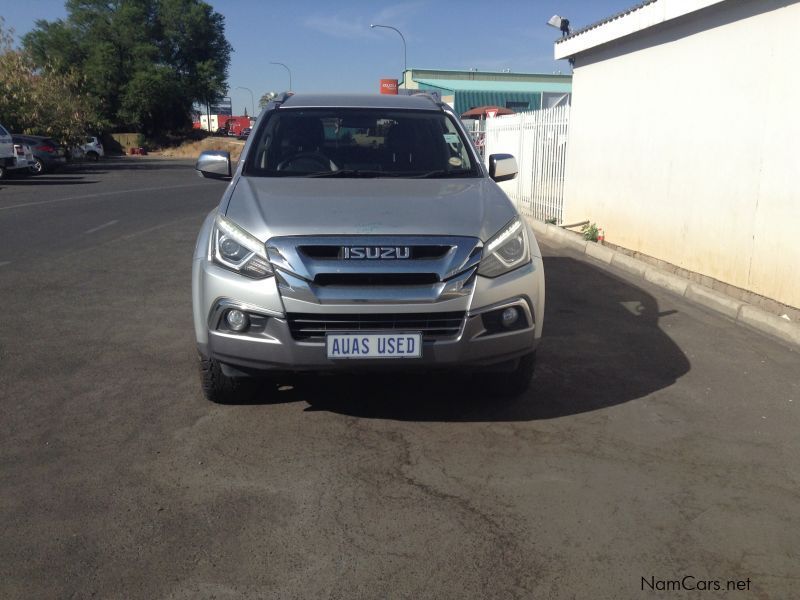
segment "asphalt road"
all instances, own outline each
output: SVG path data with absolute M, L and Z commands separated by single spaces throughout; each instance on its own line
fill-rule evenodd
M 798 352 L 623 274 L 608 273 L 585 259 L 544 247 L 548 292 L 545 335 L 534 385 L 524 398 L 500 400 L 457 377 L 307 378 L 264 391 L 264 403 L 226 407 L 206 403 L 199 390 L 190 309 L 190 263 L 196 231 L 225 185 L 197 178 L 188 163 L 128 158 L 34 179 L 0 183 L 0 598 L 49 598 L 625 598 L 672 597 L 787 598 L 800 596 L 800 359 Z M 703 580 L 738 580 L 750 590 L 732 593 L 651 591 L 643 578 L 662 591 L 672 579 L 696 586 Z

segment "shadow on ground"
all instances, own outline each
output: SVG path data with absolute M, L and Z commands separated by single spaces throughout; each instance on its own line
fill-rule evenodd
M 310 410 L 323 410 L 360 417 L 420 421 L 518 421 L 553 418 L 595 410 L 638 399 L 670 386 L 691 369 L 687 357 L 660 327 L 661 319 L 669 318 L 674 312 L 660 313 L 656 300 L 644 290 L 586 263 L 566 257 L 546 257 L 547 298 L 543 340 L 538 352 L 537 370 L 529 391 L 519 398 L 505 399 L 493 395 L 490 382 L 462 373 L 379 374 L 363 375 L 300 375 L 281 391 L 267 390 L 259 399 L 266 402 L 306 401 Z
M 84 176 L 89 174 L 76 175 L 70 174 L 61 171 L 52 174 L 34 175 L 15 175 L 2 179 L 2 187 L 27 187 L 50 186 L 94 184 L 99 182 L 93 179 L 88 179 Z
M 71 163 L 65 167 L 65 171 L 77 172 L 87 174 L 103 174 L 112 171 L 151 170 L 170 170 L 194 167 L 195 159 L 175 159 L 153 158 L 134 156 L 113 156 L 100 159 L 97 163 L 92 161 Z
M 56 185 L 96 184 L 99 180 L 87 178 L 90 176 L 103 175 L 113 171 L 125 171 L 140 170 L 144 171 L 186 169 L 193 168 L 195 161 L 187 159 L 152 159 L 136 157 L 109 157 L 96 162 L 82 162 L 70 163 L 54 171 L 37 175 L 22 173 L 9 173 L 0 183 L 0 187 L 34 187 Z

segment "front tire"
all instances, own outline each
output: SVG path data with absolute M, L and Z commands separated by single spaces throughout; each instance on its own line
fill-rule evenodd
M 45 172 L 45 167 L 41 160 L 35 157 L 34 161 L 34 165 L 28 168 L 33 174 L 41 174 Z
M 86 155 L 88 159 L 94 162 L 98 162 L 99 158 L 99 154 L 98 153 L 94 151 L 90 151 Z
M 230 377 L 223 372 L 221 364 L 217 360 L 200 357 L 200 375 L 201 385 L 204 395 L 209 401 L 219 404 L 238 404 L 252 401 L 256 391 L 256 382 L 251 379 Z
M 503 397 L 514 397 L 522 395 L 528 390 L 535 370 L 536 358 L 536 352 L 534 351 L 519 358 L 517 366 L 510 372 L 498 372 L 488 377 L 489 390 Z

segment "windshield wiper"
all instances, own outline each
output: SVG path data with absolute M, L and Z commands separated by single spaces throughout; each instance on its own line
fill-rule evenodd
M 367 178 L 372 177 L 392 177 L 397 175 L 393 173 L 377 170 L 344 169 L 342 169 L 335 171 L 323 171 L 306 174 L 302 177 L 316 178 L 317 177 L 351 177 L 356 178 L 363 177 Z
M 439 170 L 434 170 L 416 175 L 410 176 L 412 178 L 444 178 L 469 176 L 473 176 L 474 172 L 470 170 L 450 171 L 441 169 Z
M 424 172 L 408 171 L 389 171 L 361 169 L 342 169 L 335 171 L 322 171 L 299 175 L 298 176 L 310 178 L 333 178 L 338 177 L 349 178 L 446 178 L 453 178 L 467 176 L 474 176 L 474 171 L 468 170 L 452 171 L 441 169 Z

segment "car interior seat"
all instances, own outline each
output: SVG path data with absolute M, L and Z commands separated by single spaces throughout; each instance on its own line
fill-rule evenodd
M 284 139 L 286 152 L 285 156 L 302 152 L 319 152 L 324 142 L 324 128 L 320 119 L 313 117 L 298 117 L 288 122 L 291 128 L 287 135 Z
M 391 127 L 387 133 L 385 145 L 387 149 L 387 170 L 398 171 L 413 170 L 414 160 L 414 131 L 410 124 L 406 123 L 397 123 Z

